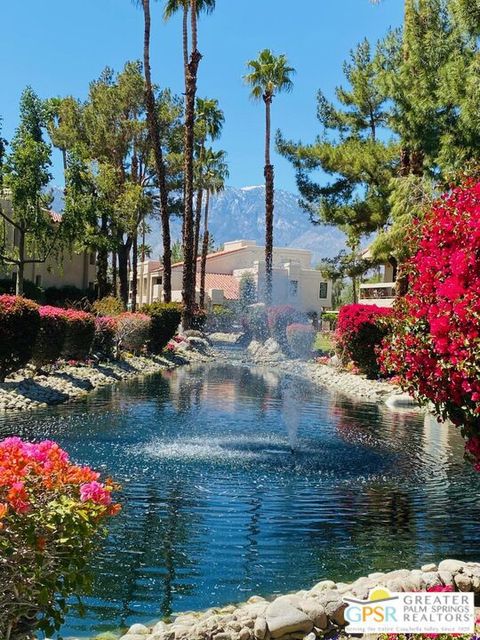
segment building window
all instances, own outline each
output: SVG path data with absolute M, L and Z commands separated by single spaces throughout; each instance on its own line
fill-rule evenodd
M 294 280 L 291 280 L 289 284 L 289 289 L 291 298 L 292 297 L 297 297 L 298 293 L 298 281 Z
M 158 285 L 162 285 L 163 283 L 163 278 L 161 277 L 157 277 L 155 280 L 155 284 Z
M 89 260 L 89 264 L 92 266 L 96 264 L 96 254 L 94 253 L 90 253 Z
M 328 283 L 324 282 L 321 282 L 319 288 L 319 298 L 322 299 L 326 299 L 328 295 Z
M 42 279 L 41 275 L 36 275 L 35 280 L 35 282 L 36 286 L 40 287 L 42 283 Z

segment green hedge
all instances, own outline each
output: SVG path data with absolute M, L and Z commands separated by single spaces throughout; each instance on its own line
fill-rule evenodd
M 168 343 L 170 339 L 174 336 L 181 321 L 181 305 L 177 303 L 167 303 L 155 302 L 142 307 L 141 311 L 151 317 L 149 348 L 152 353 L 161 353 Z
M 25 366 L 31 359 L 36 338 L 38 333 L 40 322 L 39 308 L 35 303 L 22 297 L 6 295 L 0 295 L 0 381 L 4 380 L 6 376 Z

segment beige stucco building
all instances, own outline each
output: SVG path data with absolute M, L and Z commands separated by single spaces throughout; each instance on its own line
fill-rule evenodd
M 61 258 L 51 257 L 44 262 L 38 263 L 26 263 L 24 271 L 24 279 L 32 282 L 44 289 L 51 287 L 75 286 L 80 289 L 87 289 L 95 287 L 96 275 L 96 254 L 91 252 L 83 251 L 81 252 L 66 252 Z M 13 226 L 0 216 L 0 248 L 7 253 L 18 246 L 18 234 Z M 10 278 L 15 281 L 17 268 L 15 264 L 4 263 L 0 259 L 0 278 Z M 0 198 L 0 203 L 7 215 L 12 206 L 4 193 Z M 50 211 L 45 213 L 51 217 L 52 225 L 61 224 L 61 214 Z M 30 260 L 38 256 L 29 256 Z
M 318 270 L 312 267 L 312 252 L 303 249 L 275 247 L 273 253 L 273 304 L 289 304 L 305 312 L 320 312 L 331 307 L 332 283 L 324 279 Z M 219 304 L 227 304 L 239 299 L 239 285 L 243 273 L 251 273 L 257 286 L 258 298 L 262 300 L 265 284 L 265 271 L 264 248 L 249 240 L 237 240 L 225 243 L 223 250 L 208 255 L 206 269 L 206 292 L 208 305 Z M 160 263 L 154 260 L 138 264 L 137 301 L 139 305 L 163 300 L 163 269 Z M 183 262 L 172 265 L 172 300 L 181 301 Z M 197 273 L 197 301 L 200 288 L 199 275 Z M 200 269 L 200 260 L 198 260 L 198 272 Z

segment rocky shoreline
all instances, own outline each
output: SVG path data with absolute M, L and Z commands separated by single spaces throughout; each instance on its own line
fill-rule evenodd
M 0 413 L 27 411 L 65 403 L 84 397 L 93 390 L 130 379 L 159 372 L 195 362 L 209 362 L 213 356 L 209 349 L 196 350 L 193 346 L 188 349 L 183 349 L 175 354 L 135 356 L 126 357 L 121 360 L 73 364 L 61 363 L 48 372 L 37 372 L 27 369 L 8 378 L 0 386 Z
M 421 410 L 415 401 L 406 394 L 397 386 L 388 381 L 382 380 L 371 380 L 362 375 L 352 373 L 341 368 L 333 359 L 328 365 L 317 362 L 287 359 L 277 342 L 270 338 L 264 344 L 253 340 L 249 345 L 245 353 L 244 363 L 253 363 L 258 366 L 273 367 L 286 373 L 300 376 L 329 389 L 343 394 L 353 399 L 377 403 L 385 403 L 393 409 Z
M 346 623 L 344 613 L 346 605 L 342 599 L 349 597 L 366 600 L 370 591 L 376 587 L 385 587 L 392 592 L 424 591 L 446 587 L 458 592 L 475 592 L 477 599 L 480 595 L 480 563 L 451 560 L 444 560 L 437 565 L 429 564 L 413 570 L 402 569 L 385 573 L 377 572 L 358 579 L 350 584 L 323 580 L 311 588 L 270 600 L 257 596 L 251 597 L 246 603 L 219 608 L 213 608 L 203 612 L 192 612 L 179 615 L 170 623 L 161 621 L 151 626 L 135 623 L 120 640 L 315 640 L 319 638 L 337 637 L 343 632 L 344 637 L 351 637 L 343 631 Z

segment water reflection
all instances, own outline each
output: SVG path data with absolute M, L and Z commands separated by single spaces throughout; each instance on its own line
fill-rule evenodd
M 396 413 L 382 406 L 354 402 L 312 386 L 303 381 L 267 370 L 222 364 L 184 369 L 103 390 L 82 403 L 28 416 L 4 417 L 0 422 L 0 432 L 33 438 L 54 437 L 71 452 L 72 458 L 103 469 L 122 481 L 124 509 L 93 566 L 95 578 L 93 595 L 86 599 L 86 618 L 73 609 L 63 635 L 85 635 L 182 610 L 198 609 L 247 598 L 254 593 L 268 594 L 300 588 L 326 577 L 344 580 L 374 570 L 385 570 L 451 556 L 479 560 L 480 542 L 476 533 L 480 510 L 478 495 L 479 480 L 462 458 L 462 441 L 457 432 L 414 413 Z

